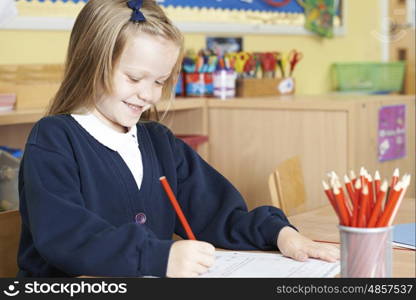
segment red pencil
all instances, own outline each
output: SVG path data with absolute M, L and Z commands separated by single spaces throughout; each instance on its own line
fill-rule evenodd
M 375 199 L 377 199 L 378 195 L 378 194 L 380 191 L 381 182 L 381 178 L 378 169 L 375 173 L 374 177 L 375 193 Z
M 355 170 L 350 170 L 350 178 L 353 185 L 354 187 L 355 185 L 355 184 L 357 177 L 356 179 L 356 175 L 354 171 Z
M 196 240 L 196 238 L 192 231 L 190 226 L 185 217 L 175 196 L 165 176 L 163 176 L 159 178 L 159 179 L 175 211 L 178 216 L 181 223 L 184 228 L 189 240 Z
M 375 227 L 382 227 L 387 226 L 388 223 L 393 213 L 394 209 L 397 204 L 400 195 L 402 191 L 402 183 L 400 180 L 394 187 L 394 188 L 390 190 L 389 197 L 389 199 L 385 206 L 384 210 L 377 222 Z
M 395 168 L 393 172 L 393 176 L 392 176 L 390 185 L 387 192 L 386 203 L 387 204 L 390 199 L 390 197 L 389 195 L 392 191 L 394 187 L 397 183 L 399 178 L 399 169 L 397 168 Z
M 390 187 L 392 190 L 397 183 L 399 178 L 399 169 L 397 168 L 395 169 L 394 170 L 393 175 L 391 181 Z
M 373 181 L 371 174 L 368 173 L 367 176 L 368 194 L 369 199 L 368 204 L 369 204 L 367 212 L 367 221 L 369 220 L 371 213 L 371 212 L 373 209 L 375 202 L 374 196 Z
M 387 226 L 391 226 L 397 214 L 399 208 L 406 192 L 411 180 L 411 176 L 412 175 L 408 174 L 402 177 L 402 190 L 398 199 L 397 203 L 394 208 L 392 213 L 386 225 Z
M 353 214 L 352 218 L 353 220 L 351 226 L 356 227 L 357 227 L 358 221 L 359 208 L 361 204 L 361 188 L 362 190 L 361 182 L 360 180 L 356 180 L 355 185 L 355 195 L 356 203 L 354 206 L 353 210 Z
M 337 187 L 340 191 L 340 193 L 346 208 L 347 208 L 348 218 L 349 218 L 348 221 L 350 225 L 350 221 L 352 214 L 352 204 L 349 199 L 349 198 L 345 196 L 344 190 L 342 186 L 338 177 L 337 177 L 335 181 L 336 188 Z
M 360 174 L 359 179 L 361 182 L 362 189 L 365 185 L 366 187 L 366 176 L 367 172 L 365 168 L 363 167 L 360 168 L 359 176 Z
M 387 191 L 388 185 L 387 181 L 385 180 L 384 180 L 382 186 L 381 184 L 380 190 L 378 194 L 377 199 L 370 217 L 367 227 L 375 227 L 377 221 L 379 217 L 381 211 L 384 198 Z
M 330 183 L 333 188 L 335 184 L 335 183 L 338 179 L 338 175 L 333 171 L 332 170 L 329 174 L 328 172 L 328 177 L 330 177 Z
M 334 195 L 328 184 L 323 180 L 322 179 L 322 183 L 324 190 L 324 191 L 330 203 L 339 219 L 340 219 L 340 217 L 336 202 L 334 196 Z
M 366 227 L 366 222 L 368 206 L 369 199 L 368 198 L 369 194 L 368 193 L 368 187 L 366 184 L 362 189 L 361 201 L 359 213 L 358 218 L 358 227 Z
M 350 215 L 353 216 L 353 212 L 354 208 L 357 204 L 357 201 L 355 195 L 354 187 L 353 187 L 351 182 L 347 175 L 344 175 L 344 181 L 350 201 L 347 201 L 347 203 Z M 352 224 L 353 219 L 351 217 L 350 224 Z
M 338 186 L 339 185 L 335 185 L 333 191 L 334 195 L 337 205 L 340 215 L 340 221 L 341 225 L 347 226 L 351 225 L 349 223 L 349 216 L 347 208 L 345 204 L 345 200 L 343 194 Z

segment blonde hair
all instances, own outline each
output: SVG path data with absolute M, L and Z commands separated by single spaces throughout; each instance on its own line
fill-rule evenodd
M 94 102 L 100 91 L 111 94 L 113 87 L 112 78 L 113 70 L 119 59 L 129 37 L 140 32 L 162 37 L 175 43 L 180 48 L 180 54 L 170 76 L 165 82 L 162 92 L 161 99 L 174 99 L 174 88 L 181 68 L 183 53 L 183 36 L 167 17 L 164 12 L 154 0 L 144 0 L 141 10 L 147 21 L 137 23 L 130 20 L 133 11 L 127 5 L 127 0 L 89 0 L 79 14 L 72 29 L 65 66 L 65 70 L 63 80 L 47 111 L 47 115 L 65 114 L 74 112 L 83 107 L 90 108 L 94 107 Z

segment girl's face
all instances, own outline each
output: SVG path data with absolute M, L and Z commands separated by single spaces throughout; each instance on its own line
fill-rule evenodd
M 155 104 L 160 99 L 162 91 L 163 85 L 170 75 L 179 55 L 179 48 L 173 42 L 160 37 L 156 37 L 145 33 L 141 33 L 127 41 L 118 63 L 115 67 L 113 75 L 113 88 L 114 90 L 112 94 L 103 94 L 96 102 L 92 113 L 112 128 L 120 132 L 126 132 L 131 126 L 135 126 L 143 112 L 150 108 L 151 104 Z

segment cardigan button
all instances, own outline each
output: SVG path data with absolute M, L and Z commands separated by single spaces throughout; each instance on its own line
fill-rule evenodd
M 138 224 L 144 224 L 146 221 L 146 215 L 143 213 L 139 213 L 137 214 L 136 214 L 135 218 L 135 222 Z

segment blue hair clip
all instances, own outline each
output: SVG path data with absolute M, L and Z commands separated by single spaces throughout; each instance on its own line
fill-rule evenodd
M 143 14 L 140 10 L 141 6 L 142 8 L 143 0 L 131 0 L 127 2 L 127 6 L 131 9 L 133 10 L 133 12 L 130 21 L 137 22 L 139 22 L 146 21 L 146 20 Z

